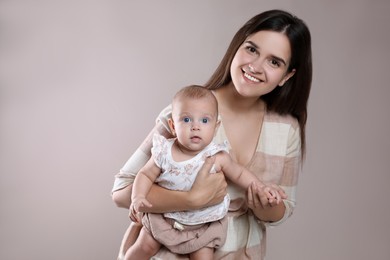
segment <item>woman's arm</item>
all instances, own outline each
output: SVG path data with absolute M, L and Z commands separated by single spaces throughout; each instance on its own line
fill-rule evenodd
M 259 201 L 252 199 L 252 203 L 250 200 L 251 194 L 248 194 L 248 206 L 251 207 L 254 213 L 260 220 L 269 222 L 270 225 L 278 225 L 287 219 L 292 213 L 295 207 L 296 201 L 296 192 L 299 173 L 301 169 L 301 143 L 299 127 L 297 123 L 289 129 L 286 146 L 286 154 L 284 155 L 284 159 L 282 172 L 278 174 L 280 177 L 276 183 L 271 185 L 277 187 L 281 187 L 284 191 L 287 197 L 283 202 L 276 206 L 272 206 L 264 202 L 259 205 Z M 254 189 L 250 192 L 254 195 Z M 260 207 L 253 207 L 257 205 Z
M 153 205 L 150 209 L 145 207 L 141 210 L 147 212 L 160 213 L 176 211 L 193 210 L 202 208 L 208 206 L 214 205 L 222 201 L 227 192 L 227 184 L 224 176 L 222 172 L 211 174 L 210 173 L 211 168 L 214 163 L 214 157 L 207 158 L 204 164 L 200 170 L 190 191 L 174 191 L 163 188 L 155 184 L 152 187 L 146 199 Z
M 185 192 L 168 190 L 157 185 L 153 184 L 148 194 L 147 199 L 153 206 L 150 208 L 142 208 L 146 212 L 151 212 L 158 213 L 174 211 L 192 210 L 202 208 L 202 207 L 214 205 L 222 201 L 227 192 L 227 184 L 224 176 L 222 172 L 211 174 L 209 173 L 213 163 L 213 158 L 208 158 L 199 172 L 191 190 Z M 130 207 L 132 187 L 132 183 L 124 188 L 116 191 L 112 194 L 112 198 L 118 207 L 124 208 L 128 209 Z
M 124 208 L 129 209 L 131 200 L 132 183 L 123 188 L 113 191 L 112 195 L 112 199 L 116 205 L 116 206 L 120 208 Z
M 135 177 L 139 171 L 147 162 L 151 158 L 152 139 L 154 134 L 159 134 L 171 139 L 172 135 L 164 125 L 164 118 L 168 112 L 169 107 L 161 112 L 155 126 L 149 134 L 138 148 L 121 169 L 119 173 L 115 175 L 115 180 L 114 185 L 112 191 L 112 198 L 115 204 L 119 207 L 128 209 L 130 205 L 131 197 L 132 185 L 134 181 Z
M 242 166 L 232 160 L 229 154 L 223 152 L 218 154 L 217 155 L 218 163 L 227 178 L 247 191 L 247 203 L 249 208 L 251 208 L 255 215 L 260 219 L 264 221 L 276 221 L 282 218 L 284 214 L 284 203 L 279 203 L 281 199 L 286 199 L 287 197 L 283 189 L 276 185 L 266 184 L 261 181 L 251 172 Z M 270 190 L 275 193 L 276 197 L 271 197 Z

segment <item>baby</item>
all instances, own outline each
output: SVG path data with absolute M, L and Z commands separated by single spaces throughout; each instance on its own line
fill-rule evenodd
M 252 185 L 264 188 L 268 201 L 272 205 L 278 205 L 282 198 L 278 191 L 260 181 L 257 177 L 242 166 L 233 161 L 228 153 L 227 144 L 217 144 L 212 142 L 215 132 L 219 125 L 218 116 L 218 105 L 216 99 L 211 91 L 200 86 L 193 85 L 181 89 L 175 96 L 172 103 L 172 118 L 168 121 L 171 131 L 176 137 L 171 139 L 167 139 L 160 135 L 155 135 L 153 139 L 152 156 L 143 168 L 138 173 L 133 184 L 132 201 L 129 211 L 129 215 L 132 221 L 143 224 L 140 234 L 136 242 L 126 252 L 125 259 L 148 259 L 158 252 L 159 248 L 163 245 L 173 252 L 179 254 L 189 254 L 191 259 L 213 259 L 214 248 L 222 246 L 226 239 L 226 231 L 227 225 L 225 216 L 228 210 L 230 200 L 228 194 L 220 204 L 193 211 L 173 212 L 161 214 L 147 213 L 141 213 L 141 208 L 152 206 L 146 197 L 154 181 L 166 189 L 186 191 L 190 190 L 198 172 L 207 157 L 214 156 L 215 160 L 213 168 L 215 172 L 222 171 L 230 181 L 245 189 Z

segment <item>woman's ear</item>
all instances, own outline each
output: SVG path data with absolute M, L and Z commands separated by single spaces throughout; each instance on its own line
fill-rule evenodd
M 176 136 L 176 135 L 173 119 L 171 118 L 168 119 L 168 124 L 172 134 Z
M 293 77 L 296 71 L 294 68 L 293 70 L 285 75 L 278 85 L 278 86 L 282 87 L 291 77 Z

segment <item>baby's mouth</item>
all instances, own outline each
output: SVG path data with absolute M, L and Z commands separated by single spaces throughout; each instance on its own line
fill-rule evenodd
M 201 141 L 201 138 L 198 136 L 192 136 L 190 139 L 192 140 L 190 141 L 197 142 Z

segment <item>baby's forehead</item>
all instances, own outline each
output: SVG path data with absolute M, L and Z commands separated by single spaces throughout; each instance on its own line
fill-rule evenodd
M 181 99 L 176 99 L 172 104 L 172 114 L 179 115 L 200 115 L 215 116 L 219 113 L 218 112 L 217 104 L 210 99 L 206 97 L 196 98 L 187 98 L 189 97 Z
M 194 101 L 208 101 L 212 99 L 212 96 L 208 95 L 192 95 L 189 93 L 182 93 L 181 95 L 177 95 L 173 100 L 173 102 L 177 102 Z
M 175 98 L 172 102 L 173 106 L 178 105 L 185 105 L 190 103 L 192 104 L 196 103 L 197 105 L 198 103 L 209 104 L 210 106 L 211 107 L 217 107 L 217 103 L 216 102 L 213 98 L 209 96 L 196 97 L 184 96 L 183 96 Z
M 210 110 L 206 110 L 184 109 L 177 109 L 172 111 L 172 114 L 175 115 L 182 117 L 182 116 L 201 117 L 215 117 L 216 115 L 216 111 L 214 110 L 208 109 Z

